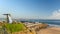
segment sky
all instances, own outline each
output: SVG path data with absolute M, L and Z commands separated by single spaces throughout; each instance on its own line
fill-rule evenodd
M 60 0 L 0 0 L 0 18 L 4 18 L 5 16 L 1 14 L 7 14 L 7 13 L 12 15 L 12 18 L 21 18 L 34 19 L 60 19 Z

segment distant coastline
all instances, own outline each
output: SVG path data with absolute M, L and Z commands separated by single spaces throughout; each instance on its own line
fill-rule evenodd
M 53 20 L 55 19 L 13 19 L 13 20 L 21 22 L 19 21 L 30 22 L 35 23 L 33 22 L 45 23 L 49 24 L 53 26 L 55 25 L 56 26 L 60 26 L 60 20 L 58 19 Z M 7 20 L 4 18 L 0 18 L 0 22 L 1 21 Z

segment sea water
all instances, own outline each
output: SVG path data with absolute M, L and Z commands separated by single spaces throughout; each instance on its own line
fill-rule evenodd
M 38 20 L 38 22 L 45 23 L 51 26 L 53 26 L 60 27 L 60 20 Z
M 51 19 L 52 20 L 48 19 L 30 19 L 28 20 L 24 20 L 22 21 L 26 21 L 34 23 L 33 22 L 45 23 L 51 26 L 56 26 L 60 27 L 60 20 L 57 20 L 53 19 L 55 20 Z

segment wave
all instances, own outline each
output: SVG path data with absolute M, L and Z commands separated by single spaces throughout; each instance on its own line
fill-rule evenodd
M 52 24 L 47 24 L 50 26 L 56 27 L 60 27 L 60 25 Z

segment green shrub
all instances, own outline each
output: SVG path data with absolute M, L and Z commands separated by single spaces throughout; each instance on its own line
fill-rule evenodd
M 6 31 L 15 32 L 21 31 L 25 29 L 25 26 L 21 23 L 17 24 L 19 23 L 15 24 L 12 24 L 8 23 L 3 26 L 4 27 L 8 30 Z

